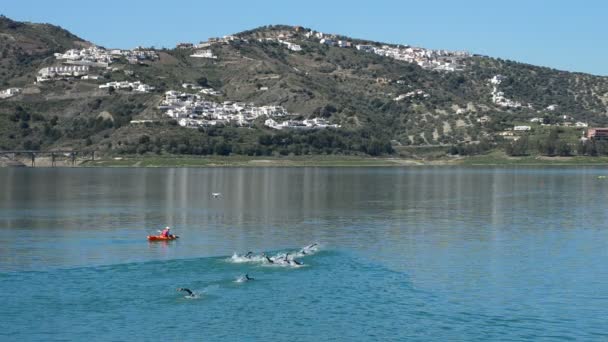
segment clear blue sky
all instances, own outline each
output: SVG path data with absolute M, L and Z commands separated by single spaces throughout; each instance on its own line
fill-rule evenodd
M 547 0 L 476 0 L 394 1 L 386 0 L 364 1 L 328 1 L 310 0 L 302 1 L 226 0 L 204 1 L 107 0 L 94 2 L 69 0 L 1 0 L 0 13 L 19 21 L 46 22 L 61 26 L 83 38 L 106 47 L 130 48 L 140 45 L 170 47 L 181 41 L 197 42 L 213 36 L 220 36 L 269 24 L 301 25 L 325 32 L 342 34 L 353 37 L 439 49 L 461 50 L 566 70 L 608 75 L 608 0 L 553 1 Z

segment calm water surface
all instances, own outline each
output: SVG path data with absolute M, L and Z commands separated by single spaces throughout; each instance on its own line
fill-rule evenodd
M 0 169 L 0 341 L 103 340 L 124 341 L 141 340 L 334 340 L 338 341 L 401 340 L 608 340 L 608 189 L 607 168 L 431 168 L 93 169 Z M 304 268 L 274 267 L 257 263 L 232 263 L 229 258 L 233 253 L 292 251 L 312 242 L 322 243 L 319 253 L 301 258 Z M 168 224 L 182 238 L 170 243 L 147 243 L 145 236 Z M 188 287 L 201 295 L 199 299 L 187 299 L 175 291 L 177 287 Z M 257 280 L 236 284 L 234 280 L 246 272 Z M 221 192 L 222 196 L 215 200 L 210 193 Z

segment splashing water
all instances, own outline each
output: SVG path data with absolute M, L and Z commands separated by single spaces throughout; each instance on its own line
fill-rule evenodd
M 246 254 L 240 255 L 235 252 L 227 261 L 233 263 L 258 263 L 266 266 L 301 267 L 306 265 L 294 259 L 313 255 L 320 250 L 320 246 L 317 242 L 298 249 L 286 252 L 279 252 L 273 256 L 269 256 L 264 253 L 257 255 L 250 252 Z
M 248 277 L 248 274 L 247 274 L 237 277 L 237 279 L 233 282 L 238 283 L 243 283 L 254 280 L 254 278 L 250 277 Z

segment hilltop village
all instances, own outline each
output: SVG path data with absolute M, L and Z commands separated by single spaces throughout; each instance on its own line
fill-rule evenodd
M 54 56 L 59 63 L 59 65 L 43 68 L 39 70 L 36 80 L 39 83 L 57 80 L 80 79 L 91 79 L 95 80 L 100 78 L 99 73 L 104 70 L 114 71 L 118 70 L 111 67 L 111 64 L 123 60 L 128 63 L 133 64 L 143 63 L 145 61 L 154 61 L 159 59 L 158 52 L 139 47 L 132 50 L 126 50 L 116 49 L 108 50 L 104 48 L 96 46 L 92 46 L 80 49 L 70 49 L 63 53 L 55 53 Z M 141 92 L 147 92 L 155 89 L 140 82 L 123 82 L 103 85 L 99 88 L 107 88 L 112 87 L 116 89 L 125 89 L 129 88 Z M 98 73 L 93 73 L 94 67 Z
M 341 36 L 307 29 L 296 26 L 294 32 L 284 32 L 266 36 L 256 39 L 260 42 L 277 42 L 284 45 L 286 49 L 295 52 L 302 51 L 302 46 L 297 42 L 312 42 L 328 46 L 343 48 L 350 48 L 391 58 L 398 60 L 416 64 L 425 69 L 454 72 L 462 70 L 462 59 L 472 56 L 469 52 L 462 51 L 435 50 L 403 45 L 371 44 L 373 43 L 360 44 Z M 228 44 L 232 42 L 248 43 L 248 40 L 235 35 L 228 35 L 221 38 L 211 38 L 198 44 L 188 43 L 180 43 L 175 46 L 179 49 L 192 49 L 196 50 L 190 57 L 197 57 L 217 59 L 217 56 L 213 54 L 209 48 L 216 44 Z
M 337 128 L 341 126 L 328 124 L 326 120 L 318 118 L 310 120 L 286 120 L 279 124 L 273 119 L 286 118 L 294 115 L 289 113 L 281 106 L 257 106 L 252 103 L 247 103 L 227 101 L 220 103 L 204 100 L 200 95 L 181 92 L 172 90 L 165 93 L 165 97 L 159 106 L 168 116 L 177 120 L 179 125 L 183 127 L 202 127 L 215 126 L 219 124 L 227 125 L 232 123 L 238 126 L 251 126 L 256 119 L 262 117 L 269 117 L 264 123 L 267 127 L 278 129 L 307 129 Z M 217 92 L 206 88 L 201 90 L 208 94 Z

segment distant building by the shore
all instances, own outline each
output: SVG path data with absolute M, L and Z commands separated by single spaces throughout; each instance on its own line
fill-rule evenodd
M 587 137 L 588 139 L 601 140 L 608 140 L 608 128 L 588 128 L 587 133 Z

